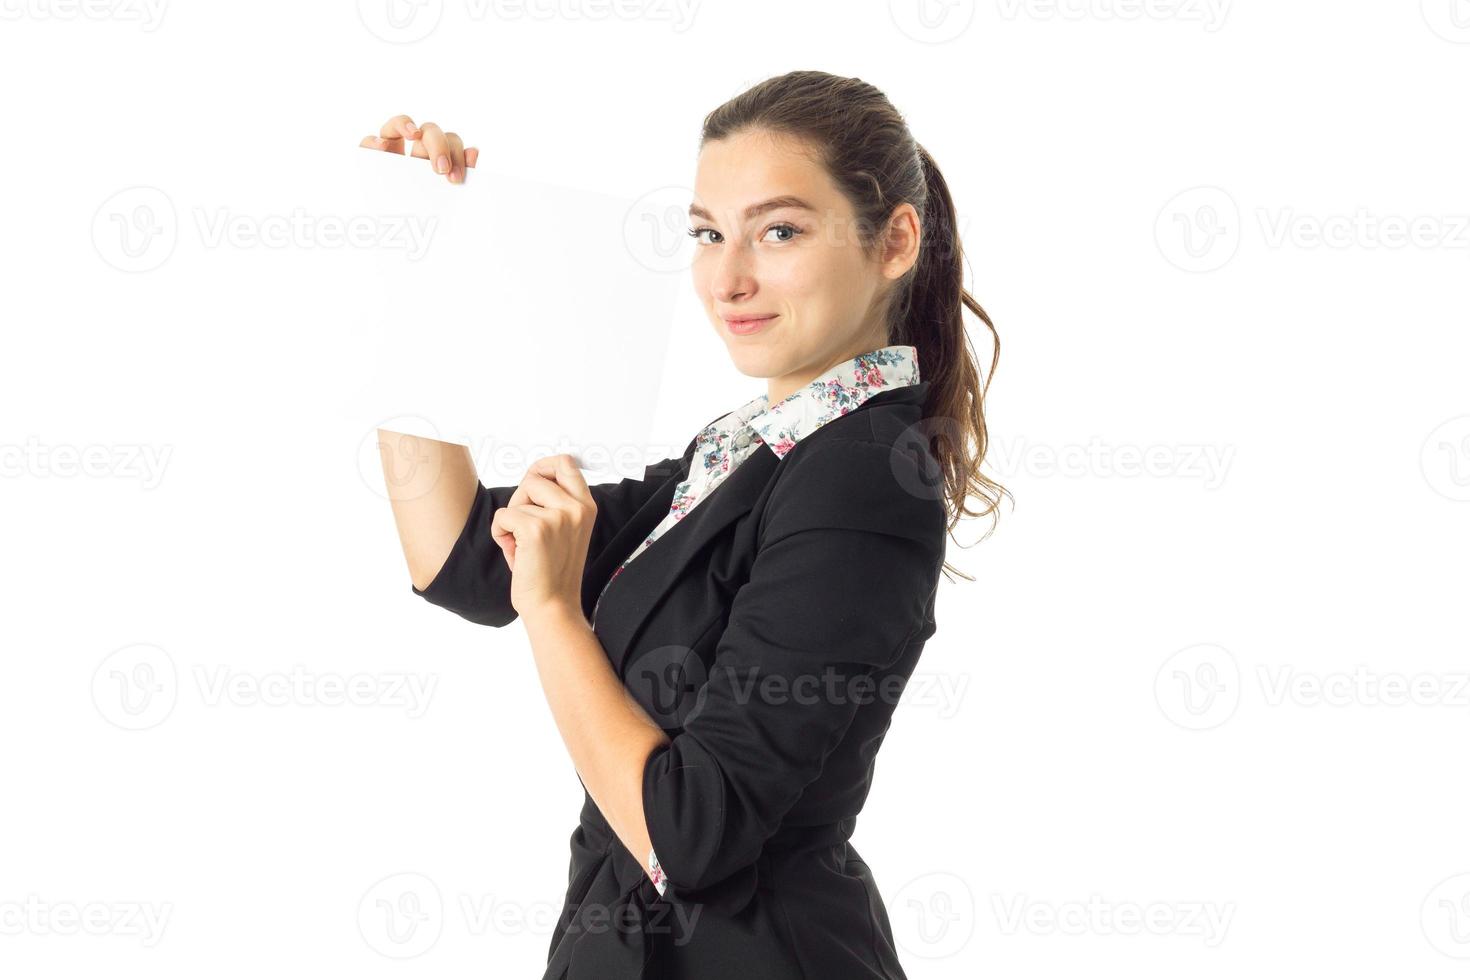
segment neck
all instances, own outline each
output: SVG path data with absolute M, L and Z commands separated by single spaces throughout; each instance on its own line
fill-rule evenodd
M 768 404 L 774 405 L 807 385 L 836 366 L 850 360 L 858 355 L 872 351 L 888 345 L 888 340 L 879 338 L 857 343 L 848 350 L 819 366 L 809 366 L 787 375 L 768 379 L 768 388 L 767 392 Z

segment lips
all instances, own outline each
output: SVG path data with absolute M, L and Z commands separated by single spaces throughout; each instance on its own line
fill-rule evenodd
M 724 320 L 731 333 L 738 335 L 746 335 L 754 333 L 761 329 L 776 317 L 776 313 L 767 315 L 752 315 L 737 317 L 725 317 Z

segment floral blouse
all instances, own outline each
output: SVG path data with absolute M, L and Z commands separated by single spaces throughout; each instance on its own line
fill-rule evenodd
M 668 514 L 609 577 L 609 582 L 674 524 L 683 519 L 761 445 L 783 458 L 798 441 L 827 422 L 853 410 L 871 396 L 887 388 L 915 384 L 920 381 L 916 348 L 908 345 L 891 345 L 863 353 L 834 367 L 773 406 L 764 393 L 705 427 L 697 436 L 689 478 L 676 487 Z M 665 893 L 666 883 L 655 852 L 650 851 L 648 858 L 649 875 L 660 895 Z

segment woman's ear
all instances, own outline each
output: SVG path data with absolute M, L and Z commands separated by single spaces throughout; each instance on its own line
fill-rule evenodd
M 895 208 L 885 228 L 883 248 L 880 259 L 884 276 L 894 281 L 902 278 L 917 261 L 922 244 L 922 230 L 920 216 L 912 204 L 905 202 Z

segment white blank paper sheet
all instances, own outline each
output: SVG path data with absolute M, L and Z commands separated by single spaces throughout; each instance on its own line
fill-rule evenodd
M 356 201 L 348 205 L 381 244 L 358 253 L 371 265 L 371 288 L 351 302 L 371 364 L 346 408 L 366 431 L 375 426 L 469 445 L 486 485 L 517 483 L 532 459 L 560 451 L 578 455 L 589 483 L 642 475 L 642 465 L 683 449 L 649 443 L 680 275 L 645 260 L 630 243 L 624 228 L 638 221 L 633 201 L 591 191 L 506 177 L 493 171 L 493 154 L 482 149 L 480 163 L 459 186 L 431 173 L 426 160 L 358 148 L 353 155 Z

